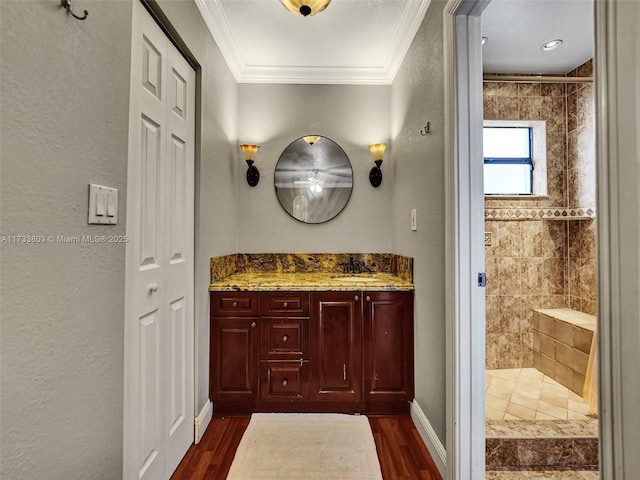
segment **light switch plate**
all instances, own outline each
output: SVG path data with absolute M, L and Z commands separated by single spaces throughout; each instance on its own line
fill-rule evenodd
M 89 201 L 88 224 L 105 224 L 112 225 L 117 224 L 117 216 L 118 190 L 113 188 L 94 184 L 89 184 Z
M 412 209 L 411 212 L 411 229 L 412 231 L 416 231 L 417 229 L 417 209 Z

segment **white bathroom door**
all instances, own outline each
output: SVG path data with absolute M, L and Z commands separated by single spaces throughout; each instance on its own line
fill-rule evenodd
M 124 479 L 158 480 L 169 478 L 194 440 L 194 366 L 193 293 L 195 86 L 195 73 L 139 2 L 134 1 L 130 101 L 130 126 L 127 200 L 127 235 L 125 301 Z

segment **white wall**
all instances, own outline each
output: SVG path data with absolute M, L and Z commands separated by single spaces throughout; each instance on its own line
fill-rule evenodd
M 306 85 L 241 84 L 238 121 L 239 139 L 242 143 L 255 143 L 261 145 L 256 157 L 256 165 L 260 171 L 261 179 L 257 187 L 251 187 L 246 183 L 245 174 L 247 166 L 238 147 L 238 251 L 243 253 L 284 252 L 391 252 L 389 211 L 392 186 L 391 173 L 394 166 L 386 160 L 382 166 L 384 176 L 382 185 L 376 189 L 370 185 L 368 178 L 369 171 L 374 165 L 368 145 L 382 142 L 389 143 L 390 127 L 390 86 Z M 307 134 L 320 134 L 330 138 L 342 147 L 350 160 L 354 174 L 353 192 L 345 209 L 334 219 L 326 223 L 313 225 L 304 224 L 290 217 L 278 202 L 273 182 L 275 166 L 281 153 L 291 142 Z
M 391 228 L 393 252 L 414 258 L 415 308 L 415 341 L 416 401 L 426 415 L 441 443 L 445 445 L 445 419 L 446 415 L 445 388 L 445 289 L 444 285 L 445 267 L 445 243 L 444 110 L 443 11 L 445 2 L 434 0 L 392 85 L 392 142 L 394 146 L 391 161 L 394 171 L 392 190 Z M 417 208 L 417 231 L 410 231 L 410 210 Z M 425 137 L 419 133 L 430 120 L 431 134 Z
M 1 176 L 0 235 L 100 235 L 125 233 L 131 19 L 131 2 L 93 1 L 76 8 L 87 8 L 91 16 L 83 22 L 70 18 L 56 1 L 1 1 Z M 1 412 L 2 443 L 0 476 L 4 479 L 65 480 L 73 478 L 119 479 L 122 475 L 124 244 L 61 244 L 51 240 L 44 244 L 30 245 L 0 244 L 1 290 Z M 89 182 L 110 186 L 119 189 L 119 217 L 117 226 L 88 226 L 87 221 Z

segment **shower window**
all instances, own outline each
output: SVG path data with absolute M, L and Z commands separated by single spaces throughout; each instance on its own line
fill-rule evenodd
M 546 174 L 546 121 L 500 120 L 485 120 L 483 131 L 484 169 L 484 195 L 543 196 L 547 195 Z
M 531 127 L 510 127 L 484 126 L 483 131 L 484 173 L 484 193 L 490 195 L 531 195 L 533 191 L 533 168 L 532 145 L 533 133 Z

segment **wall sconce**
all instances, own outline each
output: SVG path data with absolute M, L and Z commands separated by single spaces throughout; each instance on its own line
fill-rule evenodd
M 283 5 L 291 12 L 294 14 L 300 14 L 306 17 L 310 15 L 312 16 L 324 10 L 332 0 L 280 0 Z
M 248 168 L 246 175 L 247 182 L 252 187 L 257 185 L 259 181 L 260 175 L 258 169 L 253 165 L 255 160 L 255 154 L 259 147 L 258 145 L 253 145 L 244 144 L 240 145 L 241 150 L 242 149 Z
M 383 155 L 386 148 L 386 143 L 378 143 L 380 144 L 375 144 L 368 147 L 371 152 L 376 166 L 371 169 L 369 176 L 370 182 L 373 187 L 379 187 L 382 181 L 382 172 L 380 167 L 383 161 Z

